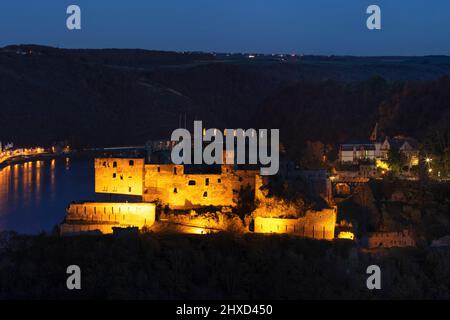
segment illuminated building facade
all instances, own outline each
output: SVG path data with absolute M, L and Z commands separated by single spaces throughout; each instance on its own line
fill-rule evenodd
M 187 209 L 205 206 L 234 206 L 236 198 L 241 187 L 249 187 L 254 190 L 255 186 L 255 177 L 259 174 L 259 170 L 237 170 L 231 165 L 221 165 L 218 173 L 192 173 L 186 172 L 186 166 L 170 164 L 144 164 L 144 159 L 101 158 L 95 160 L 95 192 L 102 193 L 141 196 L 144 202 L 157 202 L 175 209 Z

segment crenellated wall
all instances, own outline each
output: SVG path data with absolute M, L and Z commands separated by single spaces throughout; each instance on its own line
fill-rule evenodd
M 319 211 L 307 211 L 302 217 L 298 207 L 280 200 L 267 198 L 261 187 L 267 183 L 267 179 L 260 176 L 258 170 L 234 170 L 233 166 L 222 164 L 220 173 L 210 174 L 200 174 L 186 173 L 184 165 L 164 164 L 144 164 L 143 159 L 102 158 L 95 160 L 96 178 L 96 192 L 141 195 L 144 202 L 142 205 L 158 202 L 173 209 L 190 209 L 205 206 L 235 206 L 240 188 L 248 186 L 255 191 L 255 197 L 260 204 L 253 214 L 255 226 L 254 231 L 258 233 L 288 233 L 310 238 L 331 240 L 335 238 L 336 208 L 330 208 Z M 71 205 L 68 210 L 67 220 L 100 221 L 139 226 L 154 222 L 154 206 L 152 210 L 152 220 L 145 222 L 139 214 L 135 219 L 126 204 L 83 204 L 79 205 Z M 128 213 L 123 214 L 119 210 Z
M 304 217 L 296 218 L 283 218 L 261 217 L 255 217 L 254 222 L 254 233 L 267 233 L 292 234 L 304 237 L 318 239 L 333 240 L 335 237 L 335 229 L 337 213 L 337 208 L 328 208 L 321 211 L 307 211 Z
M 104 193 L 128 195 L 142 196 L 143 192 L 144 159 L 134 158 L 99 158 L 95 160 L 95 193 Z
M 145 226 L 153 226 L 155 219 L 156 205 L 151 203 L 109 203 L 87 202 L 85 203 L 76 203 L 70 204 L 66 211 L 65 221 L 61 226 L 61 230 L 72 230 L 83 229 L 86 231 L 96 230 L 92 226 L 97 225 L 96 229 L 100 229 L 104 233 L 112 233 L 112 227 L 130 227 L 132 226 L 141 228 Z
M 144 159 L 100 158 L 95 160 L 95 192 L 104 193 L 141 196 L 144 202 L 153 202 L 157 201 L 174 209 L 188 209 L 203 206 L 234 206 L 236 197 L 241 187 L 250 186 L 253 190 L 255 187 L 255 177 L 259 174 L 259 170 L 234 170 L 232 165 L 222 165 L 220 174 L 185 174 L 183 165 L 165 164 L 144 164 Z

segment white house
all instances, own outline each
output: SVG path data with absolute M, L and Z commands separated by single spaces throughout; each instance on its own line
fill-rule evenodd
M 370 141 L 341 144 L 339 150 L 339 162 L 345 164 L 358 164 L 361 162 L 370 162 L 378 160 L 384 161 L 388 160 L 390 150 L 394 148 L 404 154 L 407 160 L 407 164 L 411 167 L 412 166 L 418 165 L 419 159 L 419 150 L 417 141 L 412 138 L 401 136 L 396 136 L 392 138 L 388 137 L 381 139 L 378 136 L 378 124 L 377 124 L 370 136 Z
M 359 143 L 341 144 L 339 150 L 339 160 L 341 163 L 356 164 L 363 161 L 375 161 L 376 157 L 376 149 L 374 144 L 370 142 L 365 143 Z

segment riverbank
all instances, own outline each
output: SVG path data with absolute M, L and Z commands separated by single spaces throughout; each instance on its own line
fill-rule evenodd
M 7 158 L 7 159 L 0 162 L 0 170 L 8 166 L 18 164 L 22 164 L 31 161 L 42 161 L 54 159 L 74 158 L 72 159 L 89 157 L 104 156 L 105 154 L 105 149 L 91 149 L 87 150 L 73 150 L 68 152 L 60 153 L 44 152 L 37 154 L 16 155 Z

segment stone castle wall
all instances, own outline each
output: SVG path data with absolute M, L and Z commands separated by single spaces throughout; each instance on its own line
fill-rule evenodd
M 127 195 L 142 196 L 143 193 L 144 159 L 135 159 L 129 158 L 125 159 L 119 158 L 99 158 L 95 160 L 95 193 L 103 193 Z
M 167 204 L 170 208 L 193 208 L 203 206 L 234 206 L 236 198 L 241 187 L 250 186 L 253 190 L 255 187 L 255 177 L 258 171 L 248 170 L 241 170 L 235 171 L 229 166 L 222 166 L 222 172 L 219 174 L 185 174 L 183 165 L 161 164 L 145 165 L 144 192 L 143 200 L 148 202 L 159 201 L 163 204 Z
M 248 186 L 255 191 L 255 197 L 260 204 L 254 215 L 254 233 L 287 233 L 309 238 L 330 240 L 334 238 L 337 211 L 335 207 L 317 211 L 308 210 L 303 216 L 297 207 L 283 203 L 279 200 L 266 198 L 264 189 L 260 188 L 267 183 L 267 178 L 260 176 L 258 170 L 235 170 L 231 165 L 222 165 L 220 173 L 198 174 L 186 173 L 184 165 L 164 164 L 144 164 L 144 159 L 100 158 L 95 160 L 95 192 L 105 193 L 142 196 L 143 203 L 115 203 L 99 202 L 73 203 L 68 207 L 65 220 L 61 227 L 62 232 L 75 232 L 99 230 L 103 233 L 111 233 L 113 227 L 136 227 L 153 226 L 155 221 L 156 201 L 175 209 L 191 209 L 204 206 L 235 206 L 240 188 Z M 193 228 L 194 232 L 211 232 L 227 228 L 233 221 L 225 223 L 222 219 L 207 219 L 190 215 L 188 221 L 182 220 L 166 219 L 165 225 L 175 225 L 184 228 Z
M 59 225 L 59 231 L 60 235 L 69 235 L 82 233 L 105 234 L 113 234 L 113 227 L 117 227 L 117 225 L 111 224 L 76 224 L 64 223 Z
M 368 245 L 367 243 L 368 248 L 380 248 L 403 247 L 416 247 L 416 242 L 414 236 L 409 230 L 404 230 L 400 232 L 378 232 L 369 234 L 368 239 Z
M 183 165 L 165 164 L 144 164 L 144 159 L 100 158 L 95 160 L 95 192 L 102 193 L 142 196 L 143 201 L 148 202 L 158 201 L 162 204 L 177 209 L 186 209 L 204 206 L 234 206 L 236 198 L 241 187 L 250 186 L 253 190 L 255 187 L 255 177 L 260 172 L 256 170 L 234 170 L 233 166 L 223 165 L 220 174 L 185 174 Z
M 292 234 L 304 237 L 316 239 L 333 240 L 335 236 L 335 229 L 337 213 L 337 208 L 328 208 L 321 211 L 307 211 L 304 217 L 296 218 L 282 218 L 260 217 L 255 217 L 254 222 L 254 233 L 265 233 Z
M 88 203 L 80 203 L 70 204 L 66 211 L 65 222 L 61 225 L 63 230 L 69 230 L 84 229 L 87 231 L 95 230 L 92 226 L 97 225 L 96 229 L 100 229 L 104 233 L 112 233 L 112 227 L 137 227 L 141 228 L 145 226 L 150 226 L 154 224 L 156 208 L 155 204 L 149 203 L 105 203 L 92 202 Z

